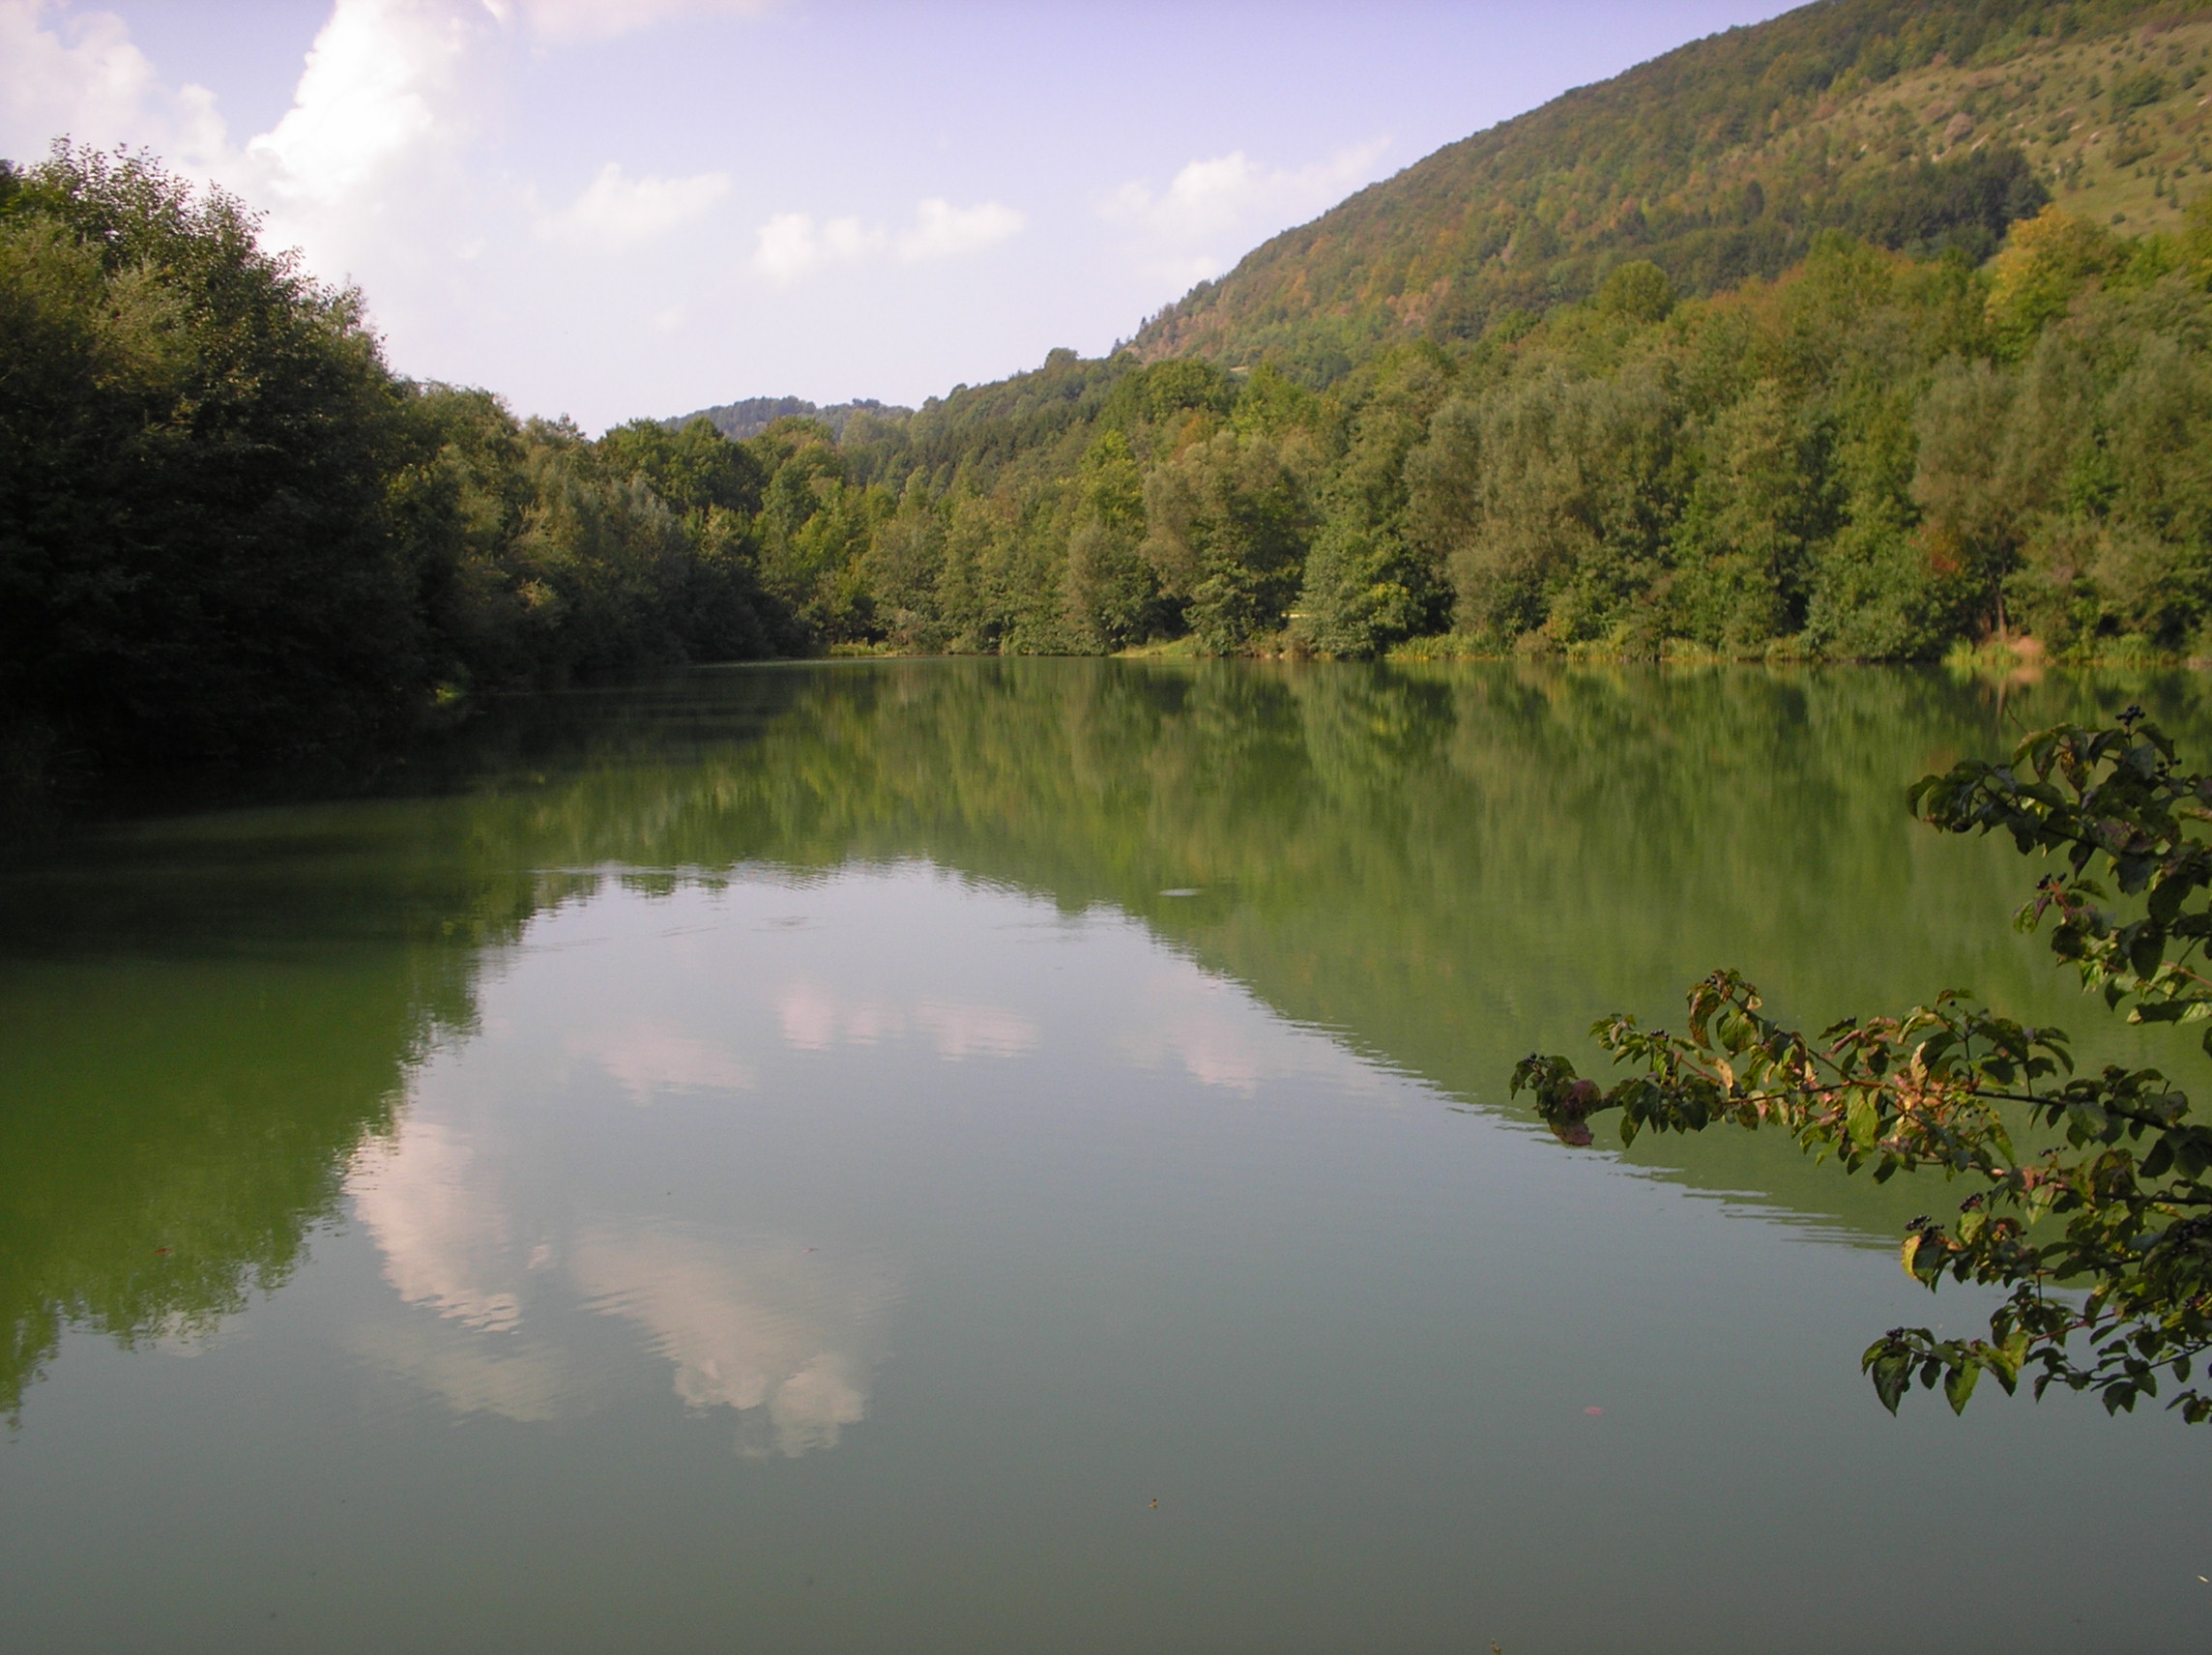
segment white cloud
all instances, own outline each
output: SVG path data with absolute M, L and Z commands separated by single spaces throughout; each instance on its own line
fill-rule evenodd
M 901 260 L 914 261 L 959 256 L 982 249 L 1018 234 L 1025 222 L 1022 213 L 992 200 L 960 210 L 943 198 L 930 198 L 918 203 L 916 226 L 898 238 L 896 249 Z
M 1182 287 L 1219 276 L 1225 268 L 1222 256 L 1208 252 L 1179 256 L 1169 255 L 1150 258 L 1144 264 L 1147 271 Z
M 619 163 L 608 162 L 568 207 L 540 218 L 537 226 L 539 236 L 613 250 L 646 242 L 705 214 L 730 193 L 731 182 L 727 174 L 716 172 L 673 180 L 648 175 L 632 180 L 625 176 Z
M 338 206 L 427 151 L 455 148 L 465 139 L 476 99 L 470 95 L 471 53 L 487 32 L 479 15 L 431 0 L 339 0 L 310 48 L 291 107 L 273 130 L 247 144 L 247 160 L 280 200 L 321 207 Z
M 1334 204 L 1367 177 L 1391 140 L 1384 136 L 1343 150 L 1325 160 L 1296 170 L 1263 167 L 1240 151 L 1187 162 L 1161 192 L 1140 180 L 1124 184 L 1099 204 L 1100 217 L 1136 233 L 1142 265 L 1160 279 L 1188 281 L 1218 274 L 1225 264 L 1223 247 L 1245 246 L 1255 237 L 1297 223 Z
M 173 163 L 199 165 L 221 152 L 224 131 L 210 91 L 192 84 L 168 92 L 120 18 L 108 13 L 66 14 L 49 0 L 0 0 L 0 153 L 19 161 L 39 160 L 53 138 L 65 135 L 98 148 L 120 144 L 151 146 Z
M 776 215 L 759 229 L 753 267 L 772 280 L 789 285 L 831 264 L 856 263 L 883 249 L 888 239 L 881 229 L 865 227 L 857 218 L 840 218 L 819 225 L 810 214 L 795 212 Z
M 856 264 L 890 250 L 904 263 L 956 257 L 984 249 L 1020 232 L 1026 220 L 1018 210 L 989 201 L 959 209 L 944 198 L 927 198 L 917 204 L 914 224 L 894 238 L 885 229 L 849 216 L 818 223 L 811 214 L 793 212 L 777 215 L 759 228 L 752 264 L 757 272 L 787 286 L 831 265 Z
M 863 1262 L 837 1263 L 810 1247 L 672 1227 L 656 1220 L 603 1215 L 580 1234 L 554 1232 L 527 1254 L 511 1212 L 519 1193 L 513 1157 L 477 1153 L 461 1127 L 426 1118 L 420 1099 L 394 1137 L 357 1150 L 346 1175 L 356 1215 L 383 1257 L 385 1276 L 404 1303 L 435 1309 L 440 1319 L 374 1320 L 348 1340 L 359 1355 L 437 1394 L 457 1412 L 493 1411 L 520 1421 L 548 1420 L 589 1405 L 602 1385 L 592 1377 L 592 1346 L 572 1318 L 552 1318 L 535 1337 L 521 1328 L 526 1296 L 574 1294 L 591 1310 L 626 1320 L 643 1330 L 652 1350 L 672 1364 L 674 1390 L 693 1409 L 728 1407 L 740 1416 L 740 1452 L 793 1457 L 835 1446 L 843 1429 L 864 1418 L 885 1319 L 897 1298 L 895 1280 Z M 729 1060 L 691 1039 L 672 1065 L 690 1079 L 703 1064 L 715 1085 L 730 1080 Z M 658 1027 L 648 1083 L 658 1087 L 670 1074 L 666 1026 Z
M 1141 180 L 1125 184 L 1102 204 L 1101 213 L 1111 221 L 1137 224 L 1154 232 L 1178 237 L 1208 236 L 1241 226 L 1256 216 L 1320 211 L 1334 203 L 1366 175 L 1390 140 L 1382 137 L 1342 151 L 1326 160 L 1296 170 L 1262 168 L 1240 151 L 1188 162 L 1159 195 Z
M 841 1011 L 839 999 L 813 982 L 801 981 L 789 986 L 777 999 L 779 1027 L 786 1042 L 800 1050 L 826 1051 L 837 1041 Z
M 228 141 L 212 94 L 194 85 L 169 91 L 120 17 L 102 12 L 72 13 L 53 0 L 0 0 L 0 154 L 34 160 L 58 133 L 97 146 L 149 145 L 172 164 L 223 185 L 269 213 L 268 241 L 302 247 L 318 275 L 367 279 L 381 314 L 451 303 L 452 265 L 526 224 L 541 238 L 596 249 L 631 247 L 709 212 L 732 188 L 725 174 L 630 177 L 612 162 L 559 212 L 536 210 L 530 192 L 470 164 L 479 142 L 499 122 L 514 42 L 523 33 L 560 43 L 621 35 L 692 13 L 761 13 L 775 0 L 335 0 L 306 56 L 289 107 L 271 129 L 238 147 Z M 832 256 L 846 250 L 833 224 L 821 239 Z
M 613 38 L 689 15 L 709 14 L 753 15 L 771 10 L 778 0 L 519 0 L 519 9 L 534 32 L 556 43 Z M 510 0 L 485 0 L 486 8 L 504 21 L 513 9 Z

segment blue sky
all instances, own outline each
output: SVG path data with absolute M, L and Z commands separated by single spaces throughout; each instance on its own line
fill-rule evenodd
M 1698 36 L 1787 10 L 1771 0 L 1480 4 L 868 4 L 815 0 L 131 0 L 102 8 L 46 0 L 0 0 L 0 155 L 35 160 L 54 136 L 154 147 L 185 174 L 218 181 L 268 215 L 268 240 L 298 247 L 318 275 L 359 282 L 400 371 L 494 388 L 523 413 L 570 414 L 588 428 L 758 393 L 909 401 L 1036 364 L 1054 345 L 1098 355 L 1201 276 L 1225 271 L 1256 244 L 1444 144 Z

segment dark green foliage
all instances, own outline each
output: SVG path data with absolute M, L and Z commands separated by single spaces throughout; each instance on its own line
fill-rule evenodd
M 2152 71 L 2145 70 L 2117 79 L 2111 85 L 2108 94 L 2109 104 L 2114 116 L 2121 116 L 2160 102 L 2167 96 L 2168 86 L 2164 76 Z
M 755 397 L 705 409 L 659 422 L 673 432 L 703 419 L 734 443 L 758 435 L 781 418 L 804 418 L 827 425 L 840 438 L 855 421 L 867 421 L 894 423 L 912 414 L 912 409 L 881 403 L 874 399 L 860 399 L 824 407 L 796 396 Z
M 60 747 L 92 764 L 258 756 L 407 730 L 439 693 L 557 681 L 571 673 L 709 654 L 756 654 L 806 642 L 757 587 L 749 537 L 765 476 L 756 458 L 702 423 L 678 433 L 629 426 L 595 446 L 566 427 L 519 426 L 490 395 L 399 381 L 385 367 L 355 293 L 325 288 L 257 245 L 255 221 L 226 195 L 198 195 L 146 158 L 110 158 L 62 145 L 40 167 L 0 170 L 0 739 L 13 757 Z
M 1137 452 L 1152 452 L 1173 442 L 1193 416 L 1225 417 L 1238 400 L 1237 387 L 1228 373 L 1200 360 L 1169 360 L 1121 375 L 1097 415 L 1099 426 L 1130 437 Z
M 252 220 L 227 197 L 194 198 L 150 162 L 67 150 L 19 177 L 0 218 L 0 701 L 9 721 L 64 730 L 102 751 L 196 753 L 372 730 L 395 716 L 422 669 L 424 645 L 404 554 L 384 532 L 380 499 L 393 454 L 404 438 L 405 395 L 383 369 L 353 295 L 324 289 L 256 246 Z
M 1281 625 L 1301 574 L 1310 521 L 1300 454 L 1262 436 L 1224 429 L 1187 447 L 1150 473 L 1145 493 L 1149 535 L 1142 551 L 1166 595 L 1182 602 L 1189 630 L 1210 651 L 1229 653 Z
M 1501 638 L 1546 626 L 1557 643 L 1607 637 L 1617 626 L 1634 624 L 1636 610 L 1661 575 L 1667 537 L 1683 493 L 1684 409 L 1673 393 L 1665 364 L 1645 363 L 1612 377 L 1585 377 L 1549 363 L 1522 379 L 1441 412 L 1412 504 L 1418 537 L 1449 566 L 1467 623 Z
M 1344 659 L 1369 658 L 1397 641 L 1439 629 L 1446 595 L 1429 561 L 1411 549 L 1396 531 L 1332 521 L 1316 538 L 1306 564 L 1295 635 L 1316 653 Z
M 1146 512 L 1143 473 L 1133 458 L 1125 429 L 1104 430 L 1083 456 L 1079 473 L 1076 524 L 1069 537 L 1063 594 L 1069 625 L 1081 645 L 1106 652 L 1138 643 L 1173 625 L 1174 615 L 1155 569 L 1143 556 Z
M 1654 323 L 1664 320 L 1675 305 L 1676 298 L 1672 282 L 1664 271 L 1648 260 L 1633 260 L 1613 271 L 1595 296 L 1597 307 L 1602 313 L 1640 323 Z
M 698 418 L 674 430 L 643 419 L 612 429 L 599 442 L 600 452 L 612 466 L 643 479 L 670 508 L 686 513 L 718 509 L 748 518 L 759 511 L 767 477 L 763 464 L 753 451 L 729 440 L 706 418 Z
M 873 440 L 872 467 L 864 474 L 869 480 L 919 467 L 942 487 L 949 486 L 956 469 L 991 471 L 1052 445 L 1078 424 L 1096 419 L 1115 383 L 1133 363 L 1120 360 L 1087 361 L 1066 350 L 1054 350 L 1041 368 L 980 388 L 959 387 L 945 399 L 930 398 L 916 415 L 892 428 L 862 434 Z
M 1931 257 L 1955 248 L 1976 264 L 1993 254 L 2012 223 L 2035 216 L 2051 199 L 2019 149 L 1998 145 L 1976 150 L 1959 160 L 1922 161 L 1882 174 L 1860 177 L 1839 191 L 1822 218 L 1829 223 L 1892 249 Z
M 1554 313 L 1445 403 L 1409 464 L 1412 537 L 1451 567 L 1463 627 L 1499 642 L 1538 632 L 1546 645 L 1646 653 L 1670 637 L 1739 656 L 1790 637 L 1799 651 L 1883 659 L 1938 653 L 1953 639 L 2027 625 L 2052 645 L 2087 649 L 2123 634 L 2171 652 L 2193 649 L 2212 611 L 2208 575 L 2212 315 L 2202 273 L 2163 241 L 2124 247 L 2053 211 L 2024 226 L 1986 277 L 1952 262 L 1911 263 L 1835 238 L 1781 281 L 1677 307 L 1665 322 L 1636 326 L 1608 299 Z
M 1428 346 L 1402 348 L 1382 358 L 1372 371 L 1372 391 L 1341 423 L 1343 448 L 1322 490 L 1324 527 L 1309 555 L 1295 634 L 1307 648 L 1347 659 L 1370 656 L 1408 637 L 1442 630 L 1448 624 L 1452 594 L 1441 560 L 1416 547 L 1407 537 L 1408 459 L 1427 441 L 1431 422 L 1451 390 L 1457 366 L 1442 351 Z M 1253 376 L 1247 398 L 1280 381 L 1265 367 Z M 1328 431 L 1319 403 L 1304 422 L 1309 430 Z
M 1916 1378 L 1961 1411 L 1985 1372 L 2010 1392 L 2030 1367 L 2038 1398 L 2052 1382 L 2095 1391 L 2110 1412 L 2177 1385 L 2169 1404 L 2192 1424 L 2212 1420 L 2212 1396 L 2189 1384 L 2212 1346 L 2212 1131 L 2193 1118 L 2190 1098 L 2158 1070 L 2108 1064 L 2094 1077 L 2077 1075 L 2065 1033 L 1998 1017 L 1951 990 L 1899 1018 L 1846 1019 L 1812 1039 L 1764 1016 L 1758 992 L 1732 972 L 1718 972 L 1690 991 L 1686 1036 L 1642 1029 L 1632 1017 L 1602 1018 L 1592 1031 L 1615 1060 L 1644 1071 L 1604 1091 L 1560 1057 L 1528 1057 L 1512 1076 L 1564 1143 L 1588 1146 L 1590 1116 L 1618 1108 L 1624 1145 L 1644 1130 L 1692 1132 L 1718 1123 L 1782 1125 L 1806 1147 L 1877 1180 L 1928 1167 L 1977 1185 L 1951 1222 L 1916 1217 L 1902 1246 L 1905 1270 L 1933 1292 L 1944 1277 L 2009 1289 L 1984 1339 L 1942 1339 L 1928 1328 L 1894 1328 L 1867 1350 L 1862 1364 L 1892 1412 Z M 2110 728 L 2058 727 L 2023 738 L 2008 764 L 1964 763 L 1910 789 L 1913 813 L 1944 832 L 2006 832 L 2022 853 L 2060 858 L 2017 917 L 2025 932 L 2051 918 L 2052 953 L 2133 1025 L 2199 1022 L 2212 1014 L 2212 979 L 2204 972 L 2212 886 L 2212 776 L 2180 771 L 2172 742 L 2132 708 Z M 2020 1117 L 2062 1147 L 2015 1148 Z M 2115 911 L 2090 871 L 2104 873 L 2127 907 Z

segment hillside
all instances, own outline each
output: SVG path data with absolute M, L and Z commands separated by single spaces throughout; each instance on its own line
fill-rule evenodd
M 1058 351 L 1036 371 L 931 399 L 904 421 L 859 421 L 841 439 L 794 423 L 755 439 L 769 482 L 757 525 L 764 585 L 831 645 L 921 652 L 1416 654 L 1461 653 L 1796 659 L 1928 659 L 1994 637 L 2089 660 L 2212 655 L 2212 160 L 2206 157 L 2212 9 L 2036 4 L 2029 0 L 1833 0 L 1694 44 L 1449 148 L 1256 251 L 1221 283 L 1197 289 L 1105 362 Z
M 760 434 L 779 419 L 796 418 L 817 421 L 840 438 L 857 416 L 892 422 L 905 418 L 914 411 L 869 398 L 824 406 L 797 396 L 757 396 L 708 408 L 661 421 L 671 429 L 679 430 L 696 420 L 705 419 L 731 441 L 742 441 Z
M 2206 157 L 2212 7 L 2031 0 L 1830 0 L 1690 45 L 1448 148 L 1257 250 L 1220 283 L 1199 287 L 1105 361 L 1055 350 L 1036 370 L 933 398 L 904 419 L 780 420 L 744 443 L 758 496 L 746 534 L 761 584 L 821 647 L 915 653 L 1462 654 L 1925 660 L 1987 641 L 2088 660 L 2212 656 L 2212 158 Z
M 1324 384 L 1397 338 L 1467 339 L 1596 291 L 1609 271 L 1633 259 L 1656 262 L 1681 294 L 1710 294 L 1794 264 L 1822 229 L 1839 228 L 1921 256 L 1956 247 L 1979 263 L 2013 222 L 2053 198 L 2070 212 L 2133 232 L 2171 227 L 2191 182 L 2211 170 L 2200 82 L 2212 48 L 2212 13 L 2197 5 L 2053 4 L 2025 0 L 1933 5 L 1898 0 L 1824 0 L 1767 22 L 1702 40 L 1441 150 L 1253 251 L 1227 276 L 1200 286 L 1147 323 L 1132 344 L 1143 359 L 1197 354 L 1236 365 L 1271 358 L 1306 383 Z
M 480 694 L 667 661 L 838 649 L 999 653 L 1545 654 L 1920 660 L 2027 631 L 2044 651 L 2087 659 L 2212 657 L 2212 4 L 2181 12 L 2008 0 L 1835 0 L 1692 46 L 1443 151 L 1254 254 L 1104 362 L 1055 350 L 1036 370 L 897 410 L 756 399 L 684 424 L 641 420 L 590 442 L 568 424 L 517 421 L 491 393 L 399 380 L 384 363 L 357 301 L 261 252 L 243 213 L 137 159 L 66 149 L 35 168 L 0 167 L 0 776 L 297 748 L 401 731 Z

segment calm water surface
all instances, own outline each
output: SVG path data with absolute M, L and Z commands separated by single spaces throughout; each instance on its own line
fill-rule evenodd
M 12 1651 L 1309 1651 L 2201 1650 L 2212 1639 L 2211 1434 L 2068 1398 L 1880 1410 L 1856 1354 L 1900 1320 L 1971 1326 L 1984 1301 L 1914 1291 L 1894 1261 L 1904 1219 L 1957 1202 L 1941 1183 L 1848 1181 L 1769 1135 L 1567 1150 L 1504 1095 L 1510 1063 L 1616 1007 L 1665 1018 L 1705 969 L 1741 964 L 1791 1016 L 1902 1005 L 1950 983 L 2073 1028 L 2092 1060 L 2114 1050 L 2096 1011 L 2004 921 L 2036 871 L 2000 846 L 1938 840 L 1906 821 L 1903 785 L 2029 722 L 2143 701 L 2212 760 L 2212 701 L 2184 677 L 1989 687 L 1929 675 L 917 661 L 729 670 L 518 708 L 366 798 L 140 819 L 17 857 L 0 886 L 0 1647 Z M 2172 1070 L 2201 1089 L 2203 1060 L 2175 1045 Z

